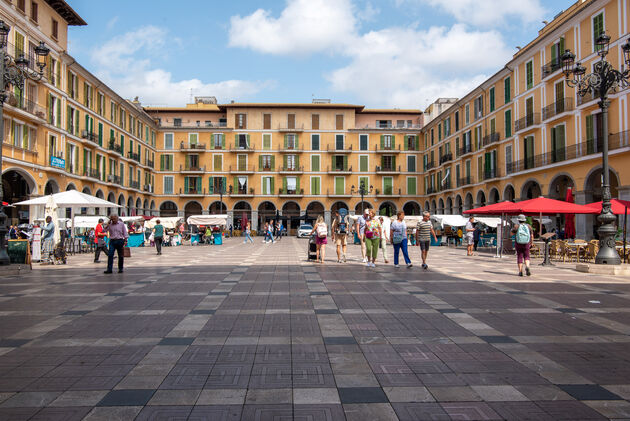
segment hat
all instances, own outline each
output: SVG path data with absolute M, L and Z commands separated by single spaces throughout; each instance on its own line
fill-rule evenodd
M 365 215 L 369 214 L 369 210 L 370 212 L 369 208 L 367 208 L 364 210 L 364 214 L 367 214 Z
M 526 216 L 524 214 L 520 214 L 519 216 L 518 214 L 517 220 L 520 222 L 526 222 Z

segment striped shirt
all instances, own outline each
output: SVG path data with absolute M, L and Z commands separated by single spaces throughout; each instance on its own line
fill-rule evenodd
M 430 241 L 431 237 L 431 233 L 432 225 L 431 220 L 427 221 L 422 220 L 418 222 L 417 227 L 419 239 L 422 241 Z

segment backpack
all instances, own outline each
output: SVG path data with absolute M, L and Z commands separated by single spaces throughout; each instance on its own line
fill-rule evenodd
M 326 225 L 322 223 L 319 223 L 317 227 L 316 232 L 319 238 L 326 238 L 328 233 Z
M 347 215 L 345 209 L 341 209 L 340 211 L 339 209 L 339 216 L 337 220 L 336 231 L 337 234 L 347 234 Z
M 529 227 L 525 224 L 520 224 L 517 230 L 515 238 L 516 238 L 516 243 L 519 244 L 528 244 L 530 241 L 530 232 Z

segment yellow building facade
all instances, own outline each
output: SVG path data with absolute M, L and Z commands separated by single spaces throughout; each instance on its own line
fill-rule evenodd
M 572 188 L 576 202 L 582 204 L 601 200 L 602 122 L 598 101 L 593 95 L 581 97 L 565 83 L 560 58 L 565 49 L 570 49 L 590 73 L 599 59 L 593 42 L 603 31 L 612 37 L 607 60 L 618 70 L 624 63 L 621 47 L 628 37 L 628 2 L 624 0 L 579 1 L 541 29 L 537 38 L 523 48 L 498 72 L 429 122 L 422 128 L 423 170 L 423 208 L 439 213 L 453 213 L 504 200 L 522 200 L 542 196 L 565 200 L 567 188 Z M 609 156 L 612 197 L 630 200 L 630 138 L 628 130 L 628 89 L 610 95 L 609 122 Z M 596 219 L 591 216 L 578 216 L 576 221 L 577 237 L 588 238 L 593 236 Z

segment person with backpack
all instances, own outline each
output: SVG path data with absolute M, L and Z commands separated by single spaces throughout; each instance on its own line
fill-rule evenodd
M 346 257 L 347 247 L 347 239 L 348 231 L 349 227 L 347 217 L 347 211 L 345 208 L 334 212 L 334 219 L 332 225 L 333 238 L 335 242 L 336 246 L 336 250 L 338 259 L 338 263 L 342 263 L 342 256 L 343 258 L 343 262 L 347 261 Z
M 521 214 L 517 216 L 518 224 L 514 225 L 512 232 L 515 236 L 515 248 L 517 255 L 517 261 L 519 272 L 519 276 L 523 277 L 523 262 L 525 262 L 526 275 L 531 277 L 530 264 L 530 250 L 533 240 L 533 231 L 531 226 L 526 223 L 527 219 L 525 215 Z
M 325 253 L 325 246 L 327 243 L 328 228 L 321 214 L 317 219 L 314 227 L 310 234 L 311 235 L 316 234 L 316 262 L 324 263 Z
M 375 267 L 375 263 L 378 253 L 380 242 L 382 235 L 382 227 L 380 221 L 375 217 L 375 213 L 373 209 L 370 209 L 368 219 L 367 219 L 364 233 L 366 246 L 367 267 Z
M 366 254 L 365 230 L 366 222 L 369 216 L 370 209 L 366 208 L 364 211 L 364 215 L 359 216 L 356 221 L 355 231 L 360 241 L 361 250 L 362 256 L 362 262 L 367 264 L 368 260 Z

